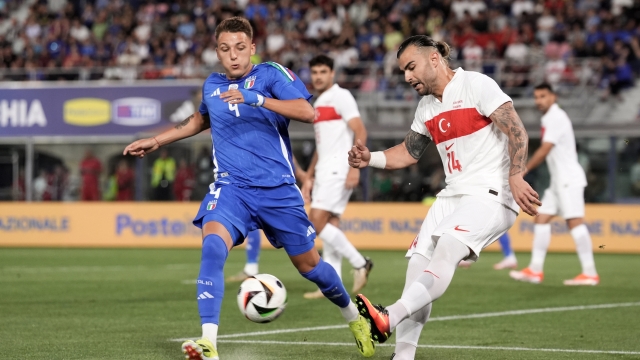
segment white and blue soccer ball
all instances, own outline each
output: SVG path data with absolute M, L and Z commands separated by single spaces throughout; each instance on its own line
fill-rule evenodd
M 287 303 L 287 293 L 283 284 L 279 279 L 272 275 L 266 274 L 260 274 L 250 277 L 243 281 L 240 287 L 237 297 L 238 306 L 243 315 L 248 319 L 257 323 L 267 323 L 272 321 L 279 317 L 283 312 Z

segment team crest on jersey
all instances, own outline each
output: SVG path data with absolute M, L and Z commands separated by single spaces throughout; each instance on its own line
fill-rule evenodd
M 255 83 L 256 79 L 256 76 L 251 76 L 245 80 L 244 87 L 245 89 L 249 89 L 253 87 Z
M 207 205 L 207 210 L 213 210 L 215 209 L 217 204 L 217 200 L 212 200 L 214 201 L 209 201 Z

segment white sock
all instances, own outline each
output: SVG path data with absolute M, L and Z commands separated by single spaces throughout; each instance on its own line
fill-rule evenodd
M 532 247 L 532 256 L 529 267 L 533 272 L 542 272 L 547 250 L 550 243 L 551 237 L 551 224 L 534 224 L 534 237 Z
M 341 313 L 344 318 L 348 323 L 351 322 L 355 321 L 359 318 L 359 314 L 357 309 L 354 303 L 351 301 L 348 306 L 344 308 L 340 308 Z
M 390 327 L 393 329 L 398 323 L 393 321 L 401 321 L 408 316 L 416 313 L 421 309 L 436 300 L 444 294 L 452 279 L 458 264 L 461 260 L 469 256 L 470 252 L 469 248 L 451 235 L 446 234 L 441 236 L 436 245 L 430 263 L 426 269 L 409 287 L 397 303 L 403 305 L 408 315 L 402 317 L 398 320 L 398 315 L 402 316 L 401 308 L 393 306 L 395 314 L 392 318 L 390 308 L 389 316 Z
M 217 340 L 218 326 L 217 324 L 209 323 L 204 323 L 206 324 L 202 324 L 202 338 L 205 338 L 211 341 L 216 348 L 217 348 Z
M 409 311 L 408 306 L 403 303 L 401 299 L 392 305 L 385 307 L 389 314 L 389 319 L 390 329 L 393 331 L 398 324 L 411 315 Z M 428 297 L 428 293 L 425 288 L 423 292 L 415 292 L 420 296 L 424 296 L 425 292 Z
M 515 263 L 517 263 L 517 259 L 514 252 L 511 253 L 511 254 L 505 257 L 505 259 L 507 259 L 514 262 Z
M 582 273 L 589 276 L 597 276 L 593 254 L 592 245 L 592 241 L 587 227 L 584 223 L 573 228 L 570 232 L 576 245 L 576 249 L 582 266 Z
M 258 267 L 258 263 L 246 263 L 243 271 L 246 275 L 253 276 L 258 274 L 259 272 Z
M 323 245 L 323 253 L 322 257 L 324 261 L 333 267 L 342 281 L 341 271 L 342 265 L 342 255 L 338 252 L 337 252 L 333 246 L 326 242 Z
M 414 360 L 421 331 L 428 320 L 432 308 L 432 304 L 429 304 L 421 309 L 416 313 L 405 319 L 398 324 L 396 328 L 396 338 L 395 355 L 394 360 Z
M 396 336 L 395 356 L 394 360 L 414 360 L 419 339 L 421 332 L 429 317 L 433 304 L 429 304 L 413 314 L 409 317 L 403 320 L 395 328 Z M 430 260 L 419 254 L 414 254 L 410 259 L 408 264 L 404 290 L 403 294 L 407 291 L 410 286 L 423 272 L 429 266 Z
M 327 223 L 319 235 L 322 239 L 324 243 L 328 243 L 338 252 L 343 256 L 348 259 L 353 268 L 361 268 L 366 264 L 366 260 L 364 258 L 358 251 L 348 240 L 343 232 L 332 224 Z

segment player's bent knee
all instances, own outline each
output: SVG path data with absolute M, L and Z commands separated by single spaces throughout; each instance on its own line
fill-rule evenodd
M 204 237 L 202 247 L 202 257 L 203 261 L 215 259 L 218 260 L 217 263 L 224 262 L 227 258 L 229 249 L 226 243 L 219 235 L 215 234 L 211 234 Z
M 315 248 L 313 248 L 308 251 L 304 253 L 297 255 L 290 255 L 290 260 L 291 258 L 292 263 L 297 269 L 301 273 L 306 273 L 312 271 L 318 264 L 320 260 L 319 254 Z
M 584 223 L 583 218 L 573 218 L 571 219 L 567 219 L 566 221 L 568 226 L 570 230 Z
M 309 214 L 309 219 L 312 223 L 317 233 L 320 234 L 326 225 L 329 221 L 331 217 L 330 213 L 324 210 L 316 209 L 311 209 L 310 216 Z
M 233 246 L 234 242 L 230 233 L 223 224 L 215 221 L 209 221 L 204 224 L 202 229 L 203 237 L 203 250 L 204 248 L 204 241 L 207 237 L 211 235 L 215 235 L 219 237 L 223 241 L 226 246 L 227 250 L 230 250 Z

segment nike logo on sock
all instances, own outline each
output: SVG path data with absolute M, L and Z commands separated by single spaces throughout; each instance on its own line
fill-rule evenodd
M 459 225 L 455 227 L 454 230 L 465 232 L 471 232 L 468 230 L 466 230 L 459 228 Z

